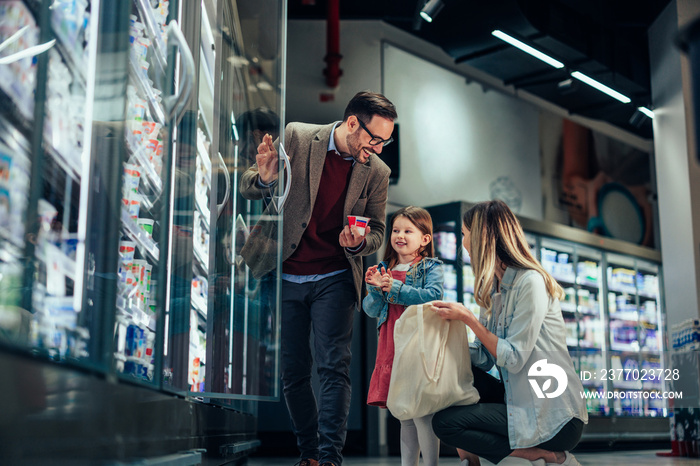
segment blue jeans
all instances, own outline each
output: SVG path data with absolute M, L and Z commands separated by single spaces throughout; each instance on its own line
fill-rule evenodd
M 331 461 L 338 465 L 342 462 L 341 452 L 345 442 L 351 394 L 350 372 L 352 332 L 356 293 L 351 272 L 349 271 L 314 282 L 299 284 L 282 280 L 281 359 L 283 390 L 302 458 L 317 459 L 321 462 Z M 320 381 L 318 404 L 312 388 L 310 376 L 314 357 Z M 314 356 L 310 346 L 310 331 L 314 331 Z

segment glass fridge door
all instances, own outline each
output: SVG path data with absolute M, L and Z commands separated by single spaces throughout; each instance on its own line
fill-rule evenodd
M 660 265 L 637 259 L 636 282 L 639 302 L 640 322 L 640 338 L 641 354 L 640 375 L 643 390 L 660 393 L 670 389 L 673 378 L 669 376 L 668 366 L 665 362 L 666 354 L 664 346 L 665 316 L 662 307 L 663 301 L 660 294 Z M 660 397 L 656 398 L 650 397 L 644 400 L 644 416 L 666 416 L 668 412 L 668 403 Z
M 568 241 L 542 238 L 540 252 L 542 265 L 558 282 L 564 288 L 565 296 L 560 303 L 565 324 L 567 345 L 576 369 L 582 375 L 582 382 L 586 391 L 602 392 L 606 390 L 605 382 L 599 375 L 606 369 L 605 359 L 606 349 L 602 303 L 600 299 L 603 284 L 602 273 L 602 252 L 592 248 L 587 248 Z M 609 415 L 607 400 L 592 397 L 587 399 L 588 412 L 592 415 Z
M 574 247 L 573 243 L 552 240 L 544 238 L 541 241 L 540 254 L 541 262 L 546 271 L 551 274 L 564 289 L 566 297 L 561 301 L 561 306 L 566 328 L 566 337 L 567 347 L 571 350 L 578 350 L 578 323 L 576 275 L 574 269 Z
M 94 69 L 88 65 L 94 57 L 93 15 L 90 2 L 50 5 L 46 2 L 0 2 L 1 75 L 0 152 L 3 167 L 0 182 L 0 205 L 1 258 L 0 299 L 2 303 L 0 327 L 12 341 L 44 357 L 104 369 L 102 353 L 93 351 L 92 343 L 101 339 L 93 330 L 82 304 L 84 264 L 80 259 L 84 246 L 86 211 L 84 201 L 89 183 L 88 168 Z
M 214 399 L 274 400 L 279 398 L 279 296 L 278 292 L 282 219 L 279 209 L 265 211 L 270 202 L 281 208 L 279 191 L 270 199 L 247 200 L 239 194 L 239 179 L 254 162 L 258 146 L 266 133 L 278 140 L 283 119 L 284 19 L 286 15 L 283 2 L 245 0 L 237 3 L 205 0 L 189 6 L 183 13 L 183 27 L 195 53 L 198 70 L 197 102 L 190 105 L 191 115 L 189 128 L 178 127 L 184 138 L 193 140 L 191 155 L 186 156 L 187 147 L 178 147 L 176 164 L 193 181 L 188 202 L 178 203 L 176 209 L 190 212 L 187 220 L 192 226 L 191 245 L 180 247 L 174 239 L 172 250 L 174 263 L 183 265 L 181 291 L 173 289 L 167 329 L 168 341 L 165 347 L 165 369 L 172 374 L 164 381 L 171 389 Z M 274 271 L 263 276 L 255 276 L 241 254 L 248 237 L 263 226 L 270 226 L 271 261 L 277 265 Z M 280 188 L 285 186 L 284 163 L 280 162 Z M 188 156 L 192 161 L 188 172 L 183 162 Z
M 616 392 L 640 391 L 649 392 L 660 392 L 667 388 L 668 382 L 664 379 L 663 344 L 662 334 L 663 328 L 663 317 L 658 285 L 659 275 L 659 268 L 656 264 L 627 256 L 607 254 L 608 297 L 607 301 L 610 332 L 610 369 L 616 373 L 612 386 Z M 622 416 L 666 416 L 668 406 L 662 397 L 657 398 L 652 396 L 634 397 L 621 395 L 615 399 L 614 406 L 615 414 Z
M 0 67 L 0 343 L 26 348 L 30 347 L 31 293 L 25 286 L 25 266 L 28 262 L 25 255 L 26 223 L 29 213 L 30 184 L 32 163 L 32 131 L 34 124 L 36 85 L 38 62 L 32 57 L 14 60 L 9 58 L 39 44 L 40 29 L 37 17 L 22 1 L 0 3 L 0 42 L 3 46 L 0 56 L 4 63 Z
M 0 342 L 27 347 L 30 339 L 29 325 L 31 313 L 24 303 L 25 291 L 23 286 L 25 261 L 24 257 L 25 223 L 30 182 L 30 143 L 18 129 L 0 114 L 0 163 L 2 167 L 0 179 L 0 242 Z
M 578 319 L 577 351 L 574 359 L 580 374 L 589 374 L 582 377 L 582 382 L 586 391 L 603 392 L 607 390 L 607 381 L 600 376 L 606 369 L 606 360 L 607 346 L 605 328 L 603 290 L 603 270 L 602 261 L 603 253 L 598 250 L 577 245 L 575 257 L 576 282 L 575 293 L 575 300 Z M 609 415 L 610 411 L 608 403 L 604 398 L 586 398 L 589 414 L 594 415 Z
M 172 157 L 178 144 L 185 145 L 187 141 L 179 139 L 175 128 L 183 116 L 194 85 L 195 73 L 193 58 L 177 22 L 169 20 L 169 5 L 167 1 L 151 2 L 144 0 L 134 0 L 128 4 L 128 20 L 126 24 L 127 68 L 125 112 L 120 136 L 126 149 L 126 155 L 117 171 L 122 175 L 118 193 L 121 203 L 117 233 L 118 237 L 117 262 L 112 270 L 118 270 L 115 301 L 116 305 L 113 349 L 115 371 L 127 379 L 157 386 L 171 374 L 161 368 L 161 357 L 166 338 L 167 312 L 172 302 L 167 298 L 180 291 L 172 288 L 171 276 L 180 276 L 181 271 L 170 261 L 169 244 L 182 238 L 191 244 L 192 226 L 177 221 L 182 210 L 175 188 L 186 190 L 191 187 L 173 166 Z

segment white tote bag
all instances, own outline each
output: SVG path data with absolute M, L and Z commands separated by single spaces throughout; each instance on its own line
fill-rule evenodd
M 466 325 L 460 321 L 448 321 L 443 319 L 430 309 L 431 303 L 409 306 L 395 323 L 394 336 L 395 352 L 387 402 L 387 406 L 393 416 L 400 420 L 414 419 L 439 411 L 450 406 L 475 404 L 479 399 L 478 391 L 474 387 Z

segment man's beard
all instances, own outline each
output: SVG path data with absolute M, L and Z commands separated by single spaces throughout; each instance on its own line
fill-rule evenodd
M 346 143 L 348 147 L 350 154 L 356 162 L 363 164 L 367 163 L 369 156 L 363 151 L 363 147 L 360 141 L 358 132 L 351 134 L 346 137 Z

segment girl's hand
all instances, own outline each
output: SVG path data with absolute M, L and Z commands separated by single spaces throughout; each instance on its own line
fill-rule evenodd
M 381 287 L 381 280 L 382 274 L 378 271 L 378 267 L 376 265 L 368 268 L 365 277 L 365 282 L 369 285 L 375 286 L 377 287 Z
M 461 303 L 453 302 L 435 301 L 430 308 L 442 318 L 448 320 L 460 320 L 469 326 L 478 321 L 471 311 Z
M 382 268 L 381 279 L 381 287 L 382 291 L 386 292 L 390 292 L 392 287 L 393 279 L 390 273 L 387 273 L 386 269 Z

